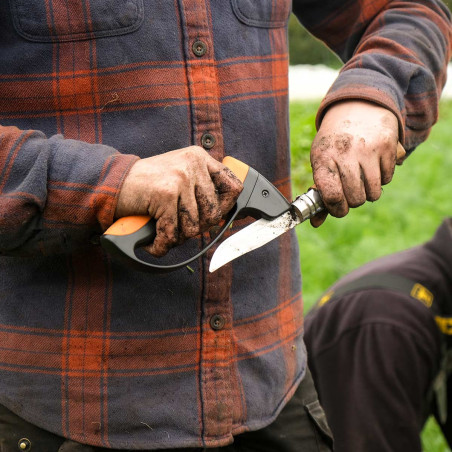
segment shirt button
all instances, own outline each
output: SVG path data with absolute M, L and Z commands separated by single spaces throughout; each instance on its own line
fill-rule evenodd
M 201 143 L 204 149 L 208 149 L 206 150 L 213 148 L 215 145 L 216 141 L 215 137 L 211 134 L 210 133 L 206 133 L 202 135 L 201 139 Z
M 27 452 L 27 451 L 31 450 L 31 444 L 30 440 L 26 438 L 23 438 L 19 440 L 18 445 L 19 450 Z
M 216 314 L 212 316 L 210 320 L 210 325 L 213 330 L 218 330 L 216 331 L 223 329 L 225 324 L 225 320 L 224 317 L 218 314 Z
M 201 57 L 205 55 L 207 51 L 207 44 L 202 41 L 198 40 L 193 43 L 192 48 L 193 52 L 196 56 Z

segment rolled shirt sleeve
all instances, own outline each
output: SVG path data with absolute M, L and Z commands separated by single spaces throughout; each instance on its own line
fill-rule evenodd
M 399 138 L 409 152 L 426 139 L 438 116 L 438 102 L 446 80 L 447 66 L 450 56 L 451 19 L 449 10 L 442 2 L 434 0 L 416 1 L 400 1 L 380 0 L 348 1 L 330 0 L 326 2 L 300 1 L 294 0 L 294 11 L 309 31 L 328 45 L 345 63 L 339 75 L 320 105 L 317 117 L 318 128 L 326 111 L 335 102 L 352 99 L 367 100 L 386 107 L 397 116 L 399 123 Z
M 41 132 L 32 130 L 24 131 L 14 127 L 0 127 L 0 253 L 8 255 L 22 255 L 45 254 L 70 251 L 89 242 L 90 237 L 105 230 L 113 221 L 117 198 L 121 184 L 130 167 L 139 157 L 131 155 L 123 155 L 113 148 L 102 144 L 91 144 L 76 140 L 64 139 L 60 134 L 48 138 Z

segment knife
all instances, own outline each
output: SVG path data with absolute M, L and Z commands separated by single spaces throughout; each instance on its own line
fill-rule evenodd
M 322 211 L 325 207 L 318 191 L 317 191 L 314 186 L 305 193 L 297 197 L 288 210 L 277 218 L 271 219 L 267 219 L 263 218 L 244 228 L 223 241 L 218 247 L 212 257 L 209 268 L 209 272 L 213 272 L 235 259 L 268 243 L 291 229 Z M 405 150 L 402 145 L 398 142 L 396 162 L 399 166 L 402 164 L 406 154 Z
M 306 220 L 311 218 L 320 212 L 324 209 L 324 205 L 319 193 L 315 188 L 311 188 L 309 191 L 296 198 L 287 211 L 275 219 L 269 220 L 263 218 L 244 228 L 223 241 L 212 256 L 209 271 L 213 272 L 224 265 L 233 260 L 268 243 Z

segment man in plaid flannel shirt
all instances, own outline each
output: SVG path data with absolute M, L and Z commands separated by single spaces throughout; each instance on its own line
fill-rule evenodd
M 275 184 L 287 198 L 291 198 L 288 119 L 288 89 L 287 20 L 292 9 L 303 25 L 344 59 L 344 68 L 321 104 L 317 118 L 318 133 L 311 154 L 314 179 L 330 214 L 339 217 L 368 200 L 374 201 L 393 175 L 398 140 L 409 153 L 426 138 L 437 117 L 439 96 L 445 81 L 451 28 L 449 10 L 438 0 L 396 1 L 384 0 L 76 0 L 11 0 L 0 5 L 0 426 L 2 450 L 148 450 L 222 448 L 226 450 L 305 451 L 330 450 L 331 439 L 306 366 L 298 246 L 293 232 L 215 272 L 207 272 L 212 251 L 186 269 L 163 275 L 140 273 L 108 256 L 98 245 L 98 237 L 121 215 L 151 214 L 157 221 L 157 237 L 148 252 L 161 257 L 172 247 L 182 258 L 196 253 L 208 239 L 208 229 L 230 210 L 242 186 L 220 162 L 228 154 L 249 164 Z M 246 219 L 236 222 L 232 232 L 250 222 Z M 321 216 L 312 222 L 317 227 L 325 218 Z

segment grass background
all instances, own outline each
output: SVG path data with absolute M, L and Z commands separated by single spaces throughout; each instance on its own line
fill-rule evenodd
M 443 101 L 440 106 L 440 117 L 427 141 L 418 147 L 402 166 L 396 168 L 393 181 L 385 187 L 380 200 L 374 203 L 367 203 L 359 208 L 351 210 L 345 218 L 339 219 L 329 217 L 320 228 L 314 229 L 308 223 L 296 228 L 300 245 L 305 311 L 309 308 L 329 286 L 346 273 L 375 258 L 420 244 L 430 239 L 444 217 L 452 215 L 451 200 L 452 148 L 449 144 L 451 139 L 452 101 Z M 314 102 L 293 102 L 290 107 L 291 119 L 291 138 L 293 181 L 293 195 L 301 194 L 313 183 L 309 157 L 310 146 L 315 134 L 314 120 L 318 104 Z M 424 452 L 450 452 L 436 424 L 431 418 L 425 427 L 422 437 Z

